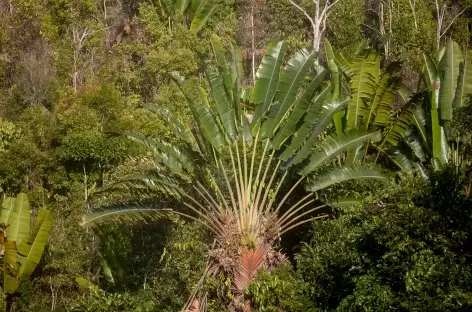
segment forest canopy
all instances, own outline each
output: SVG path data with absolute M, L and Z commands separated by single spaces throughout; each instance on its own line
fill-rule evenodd
M 0 2 L 0 289 L 0 304 L 5 311 L 352 311 L 468 311 L 472 309 L 472 196 L 472 120 L 472 63 L 471 50 L 472 0 L 10 0 Z

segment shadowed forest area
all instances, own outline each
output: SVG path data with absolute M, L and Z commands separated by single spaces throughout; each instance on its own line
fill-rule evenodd
M 154 311 L 209 312 L 396 311 L 472 311 L 472 58 L 471 51 L 472 0 L 0 0 L 0 306 L 5 312 Z

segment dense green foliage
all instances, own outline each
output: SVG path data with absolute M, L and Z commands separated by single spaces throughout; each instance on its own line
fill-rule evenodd
M 430 184 L 418 179 L 408 180 L 397 185 L 393 183 L 384 195 L 376 195 L 365 200 L 362 206 L 353 207 L 344 212 L 336 219 L 316 223 L 313 228 L 313 238 L 296 257 L 298 273 L 308 285 L 308 295 L 322 310 L 351 311 L 365 310 L 369 311 L 384 310 L 407 311 L 464 311 L 472 306 L 472 290 L 470 286 L 470 268 L 471 254 L 470 243 L 471 201 L 463 195 L 463 182 L 450 169 L 445 172 L 434 176 Z
M 10 0 L 0 2 L 0 191 L 11 199 L 21 193 L 29 199 L 28 215 L 23 214 L 24 237 L 6 236 L 2 278 L 2 291 L 9 294 L 0 303 L 13 311 L 179 311 L 198 288 L 198 298 L 208 311 L 244 310 L 267 311 L 466 311 L 472 309 L 471 270 L 471 236 L 472 140 L 470 93 L 472 89 L 470 46 L 471 0 L 437 0 L 340 0 L 329 10 L 323 35 L 327 41 L 319 55 L 311 54 L 312 26 L 304 14 L 287 0 Z M 264 199 L 283 204 L 281 215 L 305 198 L 312 199 L 306 211 L 327 202 L 327 219 L 303 225 L 300 231 L 280 237 L 281 230 L 267 231 L 274 252 L 257 275 L 247 275 L 250 286 L 235 292 L 236 274 L 220 270 L 197 287 L 210 259 L 217 258 L 213 234 L 198 223 L 174 215 L 159 222 L 108 224 L 86 229 L 79 226 L 83 216 L 104 207 L 142 206 L 168 208 L 196 217 L 178 198 L 183 192 L 195 196 L 195 182 L 202 182 L 213 195 L 224 182 L 219 165 L 231 168 L 231 155 L 215 147 L 237 141 L 242 152 L 242 138 L 255 140 L 260 124 L 273 145 L 255 150 L 254 164 L 258 165 L 272 153 L 284 165 L 296 162 L 279 188 L 261 179 L 260 185 L 269 189 Z M 195 171 L 182 170 L 178 175 L 163 164 L 172 163 L 162 150 L 181 146 Z M 193 94 L 199 89 L 203 106 L 213 115 L 213 123 L 204 123 L 201 112 L 196 114 L 185 90 L 174 81 L 178 71 Z M 242 245 L 231 246 L 238 256 L 219 255 L 221 263 L 237 269 L 238 258 L 253 247 L 255 239 L 246 239 Z M 269 43 L 284 40 L 284 53 L 277 54 L 274 43 L 268 53 L 279 56 L 276 62 L 263 61 Z M 128 138 L 134 132 L 162 145 L 152 150 Z M 9 209 L 4 200 L 0 223 L 5 233 L 16 229 L 5 213 Z M 354 178 L 379 177 L 392 176 L 386 187 L 376 182 L 352 182 Z M 170 176 L 180 186 L 149 189 Z M 314 0 L 293 0 L 313 16 Z M 127 178 L 143 181 L 152 173 L 147 185 L 115 184 Z M 185 127 L 196 141 L 184 143 L 177 133 Z M 245 185 L 249 200 L 258 183 Z M 300 108 L 302 90 L 311 97 Z M 294 188 L 299 173 L 310 175 Z M 263 80 L 269 70 L 279 79 Z M 233 112 L 238 118 L 233 129 L 230 125 Z M 264 66 L 259 75 L 252 77 L 262 61 Z M 221 39 L 221 47 L 215 48 L 215 34 Z M 180 157 L 172 170 L 184 164 Z M 248 135 L 247 124 L 252 124 L 252 135 Z M 224 55 L 232 68 L 224 64 Z

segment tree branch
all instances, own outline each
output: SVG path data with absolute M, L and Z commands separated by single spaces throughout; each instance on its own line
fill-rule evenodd
M 293 1 L 294 0 L 289 0 L 289 2 L 299 10 L 308 18 L 312 25 L 312 27 L 315 27 L 315 24 L 313 18 L 300 6 Z
M 328 11 L 335 5 L 342 0 L 337 0 L 335 1 L 330 5 L 327 7 L 327 11 Z
M 446 28 L 440 35 L 442 37 L 452 25 L 457 18 L 467 9 L 470 7 L 468 6 L 466 7 L 454 17 L 450 23 Z

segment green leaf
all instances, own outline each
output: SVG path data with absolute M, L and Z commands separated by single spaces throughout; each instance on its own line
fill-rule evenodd
M 165 165 L 170 169 L 176 174 L 180 175 L 184 174 L 183 169 L 185 169 L 188 173 L 192 173 L 194 170 L 193 162 L 191 160 L 187 155 L 176 146 L 165 142 L 161 142 L 152 138 L 146 138 L 143 134 L 135 132 L 129 132 L 125 134 L 128 138 L 146 147 L 152 152 L 153 156 L 153 160 L 157 163 L 161 163 Z
M 298 149 L 302 147 L 306 140 L 314 131 L 314 127 L 321 129 L 321 124 L 318 123 L 319 120 L 329 119 L 329 110 L 338 110 L 336 104 L 327 105 L 320 115 L 321 106 L 325 98 L 332 88 L 330 86 L 326 86 L 321 92 L 317 94 L 313 102 L 309 108 L 304 114 L 303 120 L 301 125 L 300 125 L 289 139 L 290 140 L 282 153 L 278 158 L 284 161 L 288 160 Z M 301 155 L 297 159 L 301 159 Z M 316 137 L 313 138 L 316 140 Z
M 221 122 L 226 133 L 229 138 L 233 138 L 237 136 L 236 120 L 236 116 L 234 108 L 232 107 L 233 103 L 228 94 L 223 83 L 222 77 L 213 70 L 210 66 L 208 62 L 204 62 L 205 75 L 208 81 L 211 88 L 211 92 L 216 104 L 217 109 Z M 228 78 L 230 81 L 231 79 L 229 76 Z M 227 74 L 229 75 L 229 71 Z
M 456 108 L 465 106 L 467 97 L 472 94 L 472 60 L 471 51 L 466 50 L 465 53 L 464 62 L 460 63 L 460 73 L 454 101 L 453 105 L 455 109 Z
M 316 53 L 309 53 L 305 50 L 302 50 L 295 55 L 288 63 L 282 72 L 280 76 L 276 94 L 275 93 L 273 104 L 267 119 L 263 124 L 261 128 L 261 138 L 272 137 L 286 116 L 291 107 L 295 104 L 295 100 L 302 85 L 303 81 L 312 67 L 316 59 Z
M 323 109 L 314 122 L 314 123 L 307 125 L 307 120 L 312 120 L 308 114 L 306 119 L 300 130 L 303 135 L 304 131 L 308 130 L 309 134 L 309 138 L 303 142 L 303 146 L 300 149 L 288 162 L 284 164 L 284 167 L 288 167 L 299 163 L 306 159 L 311 153 L 312 148 L 314 143 L 318 137 L 330 124 L 334 115 L 345 106 L 346 101 L 342 102 L 335 101 L 324 105 Z M 286 151 L 291 151 L 294 147 L 292 143 L 296 146 L 304 139 L 302 134 L 299 140 L 297 136 L 297 138 L 292 139 L 291 144 L 287 147 Z M 305 127 L 309 125 L 309 129 Z M 298 130 L 297 135 L 298 137 Z
M 437 110 L 431 110 L 432 133 L 433 141 L 433 157 L 438 161 L 440 165 L 444 166 L 448 161 L 448 150 L 447 141 L 444 129 L 440 123 L 439 115 Z
M 367 105 L 371 100 L 375 94 L 376 87 L 380 69 L 380 65 L 378 57 L 375 53 L 368 52 L 356 58 L 352 65 L 350 72 L 352 77 L 350 82 L 351 98 L 350 102 L 348 104 L 346 119 L 346 131 L 349 131 L 353 129 L 358 129 L 362 120 L 366 115 L 368 106 Z
M 177 73 L 173 72 L 172 77 L 174 81 L 175 81 L 186 98 L 192 111 L 193 115 L 201 133 L 206 141 L 210 143 L 216 150 L 220 150 L 224 144 L 224 140 L 216 120 L 209 107 L 206 92 L 201 88 L 196 89 L 196 88 Z
M 18 255 L 17 257 L 16 241 L 12 240 L 8 240 L 4 245 L 5 250 L 4 255 L 4 270 L 3 274 L 4 278 L 4 286 L 3 284 L 4 292 L 11 294 L 15 293 L 18 288 L 19 284 L 19 280 L 17 277 L 17 273 L 18 267 L 17 263 Z
M 98 255 L 100 260 L 100 264 L 102 269 L 102 271 L 105 276 L 110 283 L 115 284 L 115 281 L 110 267 L 108 264 L 108 263 L 101 253 L 99 251 Z
M 241 50 L 236 44 L 231 41 L 230 40 L 231 56 L 232 56 L 231 73 L 233 88 L 233 106 L 236 112 L 236 117 L 239 121 L 239 117 L 242 115 L 243 111 L 241 107 L 241 101 L 245 90 L 240 88 L 240 83 L 244 76 L 243 73 L 242 57 Z
M 423 53 L 424 66 L 423 73 L 423 78 L 428 89 L 435 85 L 434 84 L 437 79 L 438 79 L 439 73 L 437 66 L 437 62 L 428 54 L 427 53 Z
M 217 64 L 218 69 L 219 73 L 223 80 L 226 93 L 227 93 L 228 97 L 231 102 L 233 101 L 233 87 L 234 83 L 232 77 L 231 69 L 227 61 L 226 54 L 220 39 L 217 35 L 213 34 L 210 37 L 210 41 Z
M 172 211 L 171 209 L 157 208 L 148 208 L 138 205 L 133 206 L 123 205 L 94 212 L 84 215 L 79 222 L 79 225 L 83 227 L 89 227 L 109 222 L 118 222 L 128 224 L 138 222 L 143 222 L 159 220 L 170 217 Z
M 361 131 L 352 131 L 341 137 L 330 137 L 327 142 L 326 145 L 312 155 L 309 162 L 300 173 L 301 175 L 305 175 L 316 170 L 333 158 L 349 149 L 355 148 L 367 141 L 378 141 L 382 138 L 380 132 L 376 131 L 365 132 Z
M 26 194 L 20 192 L 15 199 L 13 209 L 10 214 L 7 225 L 7 236 L 9 241 L 16 241 L 18 245 L 24 240 L 28 238 L 30 230 L 30 208 L 28 198 Z
M 397 76 L 399 69 L 399 63 L 392 63 L 386 71 L 382 76 L 378 85 L 376 89 L 376 93 L 372 102 L 370 106 L 369 111 L 366 122 L 366 129 L 370 128 L 370 123 L 373 118 L 375 116 L 374 124 L 379 124 L 384 125 L 388 123 L 397 92 L 400 87 L 400 80 Z
M 217 4 L 218 4 L 218 0 L 203 0 L 204 2 L 205 3 L 201 4 L 192 21 L 190 26 L 190 30 L 193 32 L 198 33 L 203 27 L 206 23 L 208 19 L 212 14 L 216 8 Z
M 330 170 L 325 174 L 316 177 L 315 181 L 310 181 L 308 188 L 312 192 L 327 188 L 333 185 L 350 180 L 371 179 L 375 179 L 383 182 L 387 182 L 389 178 L 388 176 L 384 174 L 379 170 L 369 168 L 365 168 L 337 167 L 337 168 Z
M 36 267 L 39 263 L 43 253 L 55 215 L 56 214 L 48 209 L 42 209 L 38 215 L 32 232 L 27 240 L 23 240 L 18 246 L 19 264 L 18 277 L 21 279 L 28 277 L 32 274 Z
M 279 130 L 275 136 L 272 142 L 275 149 L 278 150 L 283 143 L 296 131 L 297 124 L 308 111 L 312 103 L 311 101 L 317 92 L 318 87 L 322 81 L 327 71 L 323 70 L 316 75 L 308 86 L 304 90 L 302 94 L 295 103 L 293 109 L 290 114 L 285 123 Z M 322 94 L 330 90 L 327 86 L 321 93 Z M 319 98 L 316 104 L 321 104 L 321 98 Z M 318 109 L 318 105 L 315 109 Z
M 424 145 L 428 152 L 429 152 L 428 138 L 426 131 L 426 118 L 425 116 L 423 107 L 419 106 L 418 106 L 412 116 L 412 122 L 413 124 L 420 134 Z
M 144 104 L 143 107 L 159 116 L 162 120 L 166 122 L 166 126 L 170 129 L 175 136 L 189 144 L 192 150 L 201 154 L 201 151 L 195 138 L 191 130 L 187 125 L 171 112 L 167 109 L 156 105 L 150 104 Z
M 449 39 L 447 46 L 445 57 L 441 60 L 441 67 L 443 68 L 444 76 L 441 86 L 439 95 L 440 111 L 440 118 L 443 120 L 452 120 L 452 112 L 454 99 L 458 82 L 460 67 L 460 63 L 463 62 L 463 58 L 462 53 L 457 43 Z
M 176 11 L 178 11 L 182 13 L 184 13 L 188 7 L 190 3 L 190 0 L 176 0 L 174 6 Z
M 259 123 L 261 118 L 268 110 L 272 102 L 272 100 L 277 90 L 277 86 L 279 78 L 280 70 L 284 57 L 286 49 L 286 44 L 282 41 L 270 44 L 264 57 L 257 71 L 255 85 L 251 95 L 251 101 L 255 106 L 255 111 L 252 123 L 252 128 L 255 128 Z
M 2 209 L 0 213 L 0 224 L 4 224 L 7 225 L 8 220 L 12 210 L 13 210 L 14 205 L 15 201 L 15 199 L 16 198 L 8 197 L 2 201 Z

